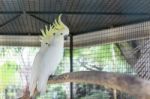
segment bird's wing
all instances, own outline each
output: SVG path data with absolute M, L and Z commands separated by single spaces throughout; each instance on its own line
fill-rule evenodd
M 47 83 L 49 76 L 54 74 L 55 73 L 57 68 L 63 57 L 63 52 L 64 48 L 62 46 L 60 47 L 56 46 L 58 47 L 51 47 L 46 51 L 44 56 L 43 59 L 43 65 L 40 72 L 41 76 L 40 74 L 39 77 L 37 86 L 37 90 L 41 92 L 41 93 L 45 93 L 47 85 Z
M 39 74 L 40 70 L 41 60 L 42 62 L 41 58 L 42 60 L 42 53 L 40 53 L 40 50 L 36 55 L 34 59 L 34 61 L 32 67 L 31 73 L 30 84 L 29 88 L 30 92 L 30 96 L 33 96 L 37 83 L 38 77 L 40 73 Z
M 42 94 L 46 92 L 47 87 L 47 83 L 49 76 L 46 72 L 40 72 L 43 74 L 39 75 L 39 77 L 37 85 L 37 90 Z

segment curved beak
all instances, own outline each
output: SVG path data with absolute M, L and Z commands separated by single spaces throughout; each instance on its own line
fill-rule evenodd
M 69 35 L 65 35 L 64 38 L 64 40 L 68 40 Z

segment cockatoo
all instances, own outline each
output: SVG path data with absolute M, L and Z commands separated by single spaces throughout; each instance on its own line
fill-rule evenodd
M 30 96 L 34 96 L 33 95 L 36 87 L 38 91 L 38 92 L 43 93 L 41 94 L 45 93 L 47 85 L 47 83 L 49 76 L 54 74 L 57 68 L 57 67 L 61 61 L 63 57 L 64 49 L 64 37 L 68 36 L 69 34 L 69 29 L 61 20 L 61 15 L 59 15 L 58 19 L 54 21 L 54 23 L 48 27 L 49 26 L 45 26 L 45 30 L 41 29 L 42 34 L 40 42 L 41 40 L 41 46 L 39 51 L 36 55 L 32 66 L 31 75 L 30 84 L 29 86 Z

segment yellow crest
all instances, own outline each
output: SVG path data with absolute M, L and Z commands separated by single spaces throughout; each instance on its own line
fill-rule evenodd
M 40 38 L 42 39 L 39 41 L 44 42 L 50 41 L 53 37 L 53 33 L 57 33 L 57 31 L 58 31 L 65 28 L 65 26 L 61 20 L 61 18 L 62 14 L 61 13 L 58 17 L 58 19 L 55 19 L 54 23 L 51 25 L 47 26 L 46 25 L 44 29 L 41 29 L 42 35 Z

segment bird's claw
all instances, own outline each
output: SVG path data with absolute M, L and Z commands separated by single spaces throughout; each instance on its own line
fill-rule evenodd
M 54 78 L 56 76 L 54 75 L 50 75 L 49 78 Z

